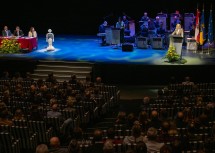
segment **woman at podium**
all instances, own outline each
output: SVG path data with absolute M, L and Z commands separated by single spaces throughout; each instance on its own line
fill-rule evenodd
M 182 26 L 181 28 L 181 24 L 177 24 L 175 29 L 172 34 L 173 35 L 184 37 L 184 32 Z

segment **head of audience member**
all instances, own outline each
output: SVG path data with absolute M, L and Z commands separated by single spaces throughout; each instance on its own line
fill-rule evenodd
M 135 113 L 129 113 L 127 117 L 127 124 L 130 129 L 133 125 L 134 123 L 135 120 L 136 122 L 136 118 L 134 114 Z
M 68 147 L 68 153 L 80 153 L 81 149 L 80 151 L 80 147 L 77 140 L 73 139 L 72 139 L 69 144 Z
M 150 127 L 147 132 L 147 136 L 148 140 L 156 141 L 158 132 L 157 133 L 157 129 L 153 127 Z
M 143 104 L 145 105 L 149 105 L 150 103 L 150 98 L 147 96 L 146 95 L 143 99 Z
M 72 108 L 74 104 L 76 101 L 76 97 L 68 96 L 67 100 L 66 103 L 67 101 L 67 106 L 68 108 Z
M 162 127 L 161 128 L 163 133 L 166 134 L 167 134 L 170 128 L 170 125 L 168 121 L 163 121 L 162 123 Z
M 117 123 L 118 124 L 125 124 L 126 122 L 126 112 L 124 111 L 120 111 L 117 116 L 116 124 Z
M 112 139 L 112 141 L 115 137 L 115 132 L 114 128 L 109 128 L 107 131 L 107 135 L 108 139 Z
M 110 140 L 106 140 L 103 147 L 103 153 L 114 153 L 114 146 L 112 141 Z
M 158 112 L 155 110 L 154 109 L 151 113 L 151 119 L 158 119 Z
M 45 144 L 39 144 L 36 148 L 36 153 L 49 153 L 48 146 Z
M 99 142 L 103 140 L 103 134 L 102 130 L 98 129 L 95 129 L 93 135 L 93 141 L 95 142 Z
M 60 145 L 60 139 L 57 137 L 51 137 L 50 139 L 50 143 L 49 144 L 52 149 L 55 149 L 60 148 L 61 143 Z
M 56 112 L 58 109 L 58 104 L 53 104 L 52 107 L 52 111 Z
M 147 153 L 147 148 L 146 144 L 142 141 L 138 141 L 140 142 L 137 142 L 136 149 L 136 153 Z
M 131 132 L 132 130 L 132 136 L 136 138 L 140 137 L 141 135 L 142 130 L 140 125 L 136 124 L 135 123 L 132 127 Z
M 144 123 L 148 122 L 148 116 L 146 111 L 141 111 L 139 114 L 139 115 L 138 119 L 141 124 L 146 124 Z
M 180 110 L 177 114 L 177 119 L 179 120 L 183 120 L 184 116 L 184 113 L 181 111 Z
M 18 120 L 24 120 L 25 118 L 24 119 L 24 114 L 22 110 L 21 109 L 17 109 L 15 112 L 13 119 Z
M 82 140 L 83 138 L 83 130 L 79 127 L 75 127 L 73 130 L 73 135 L 74 139 L 78 140 Z
M 162 148 L 161 146 L 160 153 L 173 153 L 172 150 L 172 148 L 170 146 L 166 145 L 165 144 Z
M 102 78 L 100 77 L 96 77 L 96 83 L 98 84 L 102 83 Z

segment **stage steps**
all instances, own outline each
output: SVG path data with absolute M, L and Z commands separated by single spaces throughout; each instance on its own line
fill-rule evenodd
M 79 80 L 85 80 L 87 76 L 88 77 L 92 78 L 93 65 L 94 67 L 93 63 L 83 62 L 79 62 L 61 61 L 41 60 L 40 60 L 37 65 L 36 68 L 32 74 L 30 74 L 33 79 L 36 80 L 41 79 L 45 80 L 48 76 L 48 74 L 53 73 L 55 78 L 60 82 L 67 81 L 71 78 L 71 75 L 75 74 Z

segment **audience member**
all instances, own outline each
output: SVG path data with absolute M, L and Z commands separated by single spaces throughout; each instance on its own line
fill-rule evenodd
M 25 120 L 25 117 L 23 111 L 21 109 L 17 109 L 15 112 L 14 116 L 13 117 L 14 120 Z
M 49 152 L 52 153 L 68 153 L 68 149 L 66 148 L 61 147 L 60 141 L 58 137 L 51 137 L 49 145 L 50 145 L 50 147 Z
M 103 153 L 115 153 L 114 149 L 114 145 L 112 141 L 111 140 L 107 140 L 104 144 L 103 149 Z
M 134 126 L 133 124 L 132 131 L 132 135 L 130 136 L 125 136 L 124 140 L 123 141 L 124 144 L 132 143 L 143 142 L 144 137 L 142 135 L 142 130 L 140 125 L 136 124 Z
M 77 140 L 73 139 L 72 139 L 69 144 L 68 147 L 68 153 L 81 153 L 80 145 L 79 145 Z
M 147 152 L 160 152 L 160 150 L 164 145 L 164 143 L 161 143 L 157 141 L 157 139 L 158 133 L 156 128 L 152 127 L 150 128 L 149 128 L 147 132 L 147 136 L 145 140 L 144 138 L 144 142 L 146 143 L 147 148 Z
M 182 85 L 194 85 L 194 82 L 192 82 L 190 77 L 188 76 L 187 75 L 184 79 L 184 82 L 183 80 Z
M 45 144 L 39 144 L 36 148 L 36 153 L 49 153 L 48 146 Z

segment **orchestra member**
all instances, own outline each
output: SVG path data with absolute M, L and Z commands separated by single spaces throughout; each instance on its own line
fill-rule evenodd
M 120 43 L 123 43 L 124 41 L 124 35 L 125 25 L 121 17 L 120 18 L 119 16 L 118 21 L 116 24 L 116 28 L 119 28 L 120 30 Z
M 155 27 L 156 29 L 160 28 L 160 20 L 159 16 L 156 16 L 156 18 L 154 22 Z
M 171 28 L 173 28 L 170 30 L 174 31 L 176 27 L 177 24 L 180 24 L 180 21 L 178 16 L 174 16 L 174 20 L 171 24 Z
M 21 30 L 19 26 L 16 26 L 16 27 L 13 34 L 15 36 L 20 37 L 24 36 L 24 34 L 22 30 Z
M 125 26 L 124 33 L 127 37 L 128 36 L 130 35 L 129 22 L 126 15 L 124 15 L 122 19 L 122 21 L 123 21 Z
M 105 28 L 106 28 L 108 23 L 106 22 L 108 21 L 104 21 L 100 26 L 99 24 L 99 33 L 105 33 Z M 106 43 L 106 36 L 104 35 L 105 36 L 101 36 L 102 42 L 101 46 L 102 45 L 105 45 Z

